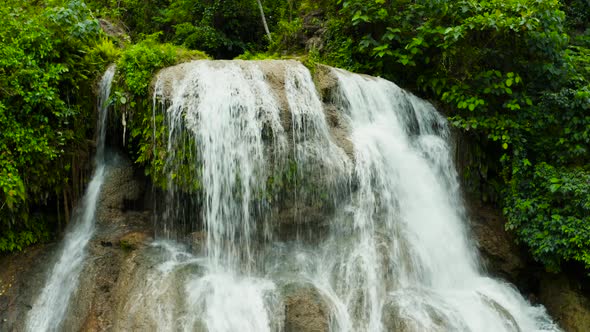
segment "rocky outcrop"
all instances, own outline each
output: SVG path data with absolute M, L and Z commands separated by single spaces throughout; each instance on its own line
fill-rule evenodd
M 551 316 L 567 332 L 586 332 L 590 326 L 590 299 L 579 283 L 575 280 L 580 278 L 569 277 L 566 273 L 555 273 L 545 272 L 539 264 L 534 262 L 524 250 L 516 245 L 513 236 L 504 230 L 505 220 L 499 210 L 483 204 L 476 204 L 472 203 L 469 208 L 471 227 L 481 257 L 486 269 L 493 275 L 506 279 L 518 286 L 529 298 L 530 302 L 543 304 Z
M 26 249 L 22 252 L 14 253 L 0 258 L 0 331 L 23 331 L 27 312 L 32 308 L 34 297 L 43 286 L 46 278 L 46 272 L 51 266 L 54 261 L 52 255 L 58 247 L 54 244 L 38 245 Z
M 121 26 L 103 18 L 98 20 L 101 30 L 107 35 L 114 38 L 116 40 L 127 42 L 131 42 L 131 39 L 124 29 Z
M 319 64 L 315 66 L 314 75 L 314 81 L 323 103 L 324 111 L 331 135 L 337 145 L 346 152 L 351 161 L 354 161 L 354 147 L 350 137 L 351 130 L 348 125 L 342 113 L 336 105 L 337 99 L 338 80 L 333 72 L 334 68 L 324 65 Z
M 539 296 L 540 302 L 544 304 L 548 311 L 566 332 L 587 332 L 590 328 L 590 299 L 580 291 L 580 287 L 563 275 L 546 274 L 541 278 Z
M 302 21 L 302 31 L 304 32 L 299 38 L 302 44 L 304 45 L 307 52 L 315 50 L 320 51 L 324 49 L 325 43 L 325 35 L 327 31 L 325 27 L 325 13 L 322 9 L 317 9 L 311 11 L 304 16 Z
M 145 250 L 146 244 L 152 240 L 151 219 L 152 213 L 144 209 L 145 187 L 143 178 L 136 176 L 135 171 L 130 162 L 116 157 L 103 184 L 100 200 L 97 207 L 97 229 L 95 235 L 88 245 L 86 262 L 80 277 L 78 290 L 72 297 L 67 316 L 63 324 L 68 330 L 95 331 L 103 331 L 111 329 L 117 310 L 115 304 L 124 300 L 126 294 L 119 285 L 122 281 L 130 278 L 127 266 L 134 264 L 135 253 Z M 0 258 L 0 331 L 24 331 L 27 315 L 44 284 L 55 262 L 55 254 L 62 247 L 56 243 L 29 248 L 23 252 Z
M 117 304 L 125 298 L 126 293 L 120 289 L 119 284 L 130 276 L 125 273 L 126 267 L 133 264 L 133 260 L 136 255 L 135 250 L 142 250 L 151 238 L 150 234 L 139 230 L 133 231 L 122 228 L 112 229 L 107 232 L 102 232 L 90 243 L 88 263 L 81 274 L 79 289 L 72 300 L 68 313 L 63 326 L 76 327 L 84 331 L 104 331 L 110 329 L 117 314 Z M 121 245 L 125 239 L 134 239 L 133 247 Z
M 311 80 L 319 82 L 320 94 L 336 87 L 337 79 L 329 67 L 319 65 L 312 78 L 301 63 L 291 60 L 239 61 L 217 61 L 201 60 L 181 64 L 163 69 L 158 74 L 154 84 L 155 97 L 168 105 L 173 104 L 177 107 L 181 106 L 178 100 L 191 100 L 192 96 L 186 97 L 173 94 L 192 86 L 193 93 L 199 95 L 207 86 L 202 82 L 194 83 L 191 79 L 191 72 L 196 78 L 199 73 L 220 70 L 220 75 L 226 71 L 231 73 L 230 77 L 243 78 L 255 86 L 252 91 L 272 116 L 266 114 L 264 118 L 262 138 L 265 144 L 265 155 L 276 160 L 270 160 L 267 175 L 266 197 L 271 201 L 270 208 L 261 214 L 272 211 L 269 216 L 274 233 L 283 239 L 296 236 L 302 232 L 318 234 L 317 230 L 327 225 L 333 202 L 342 201 L 328 195 L 337 191 L 327 187 L 338 181 L 334 179 L 326 180 L 332 175 L 323 172 L 320 159 L 325 158 L 318 151 L 328 154 L 325 147 L 318 148 L 317 144 L 326 144 L 324 134 L 330 136 L 332 151 L 338 151 L 346 160 L 343 150 L 351 161 L 354 155 L 352 143 L 349 139 L 350 131 L 342 114 L 338 110 L 330 96 L 316 101 Z M 310 103 L 312 110 L 294 110 L 300 103 Z M 295 154 L 306 154 L 305 161 L 295 165 Z M 255 84 L 257 76 L 264 76 L 264 88 Z M 323 110 L 326 115 L 327 127 L 323 117 L 319 122 L 317 114 Z M 347 182 L 336 185 L 348 186 Z M 298 86 L 301 91 L 296 92 Z M 346 180 L 336 179 L 342 182 Z
M 470 225 L 485 268 L 492 274 L 516 283 L 523 277 L 522 274 L 526 273 L 527 265 L 527 260 L 526 252 L 516 245 L 513 236 L 504 230 L 505 219 L 497 209 L 481 204 L 471 204 L 469 207 Z

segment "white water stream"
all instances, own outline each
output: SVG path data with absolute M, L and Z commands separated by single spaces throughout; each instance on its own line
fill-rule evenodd
M 560 331 L 541 306 L 530 305 L 511 284 L 485 276 L 478 263 L 477 250 L 470 239 L 457 176 L 451 159 L 448 122 L 429 104 L 387 81 L 329 68 L 332 81 L 322 101 L 308 69 L 295 61 L 195 61 L 161 71 L 154 86 L 154 124 L 165 125 L 165 160 L 166 188 L 157 220 L 157 234 L 167 239 L 157 241 L 137 255 L 146 269 L 132 281 L 126 303 L 117 310 L 123 319 L 114 323 L 113 330 L 246 332 L 297 331 L 286 320 L 294 291 L 307 290 L 318 296 L 307 304 L 325 307 L 325 325 L 315 320 L 315 331 L 413 331 L 456 331 L 491 332 Z M 104 119 L 112 71 L 106 73 L 101 86 L 101 133 L 97 152 L 95 173 L 65 241 L 62 255 L 28 317 L 28 331 L 58 331 L 81 270 L 86 246 L 93 232 L 96 201 L 104 176 Z M 187 245 L 174 240 L 185 237 L 188 229 L 196 241 Z M 154 147 L 159 134 L 160 128 L 154 131 Z
M 332 331 L 381 331 L 395 329 L 418 331 L 551 331 L 556 329 L 542 307 L 533 307 L 509 284 L 483 276 L 477 264 L 476 249 L 468 239 L 465 218 L 456 173 L 452 164 L 448 139 L 449 134 L 446 121 L 431 105 L 405 92 L 390 82 L 335 70 L 339 83 L 337 102 L 351 129 L 351 139 L 355 152 L 355 177 L 359 183 L 349 207 L 352 227 L 347 228 L 346 219 L 335 218 L 332 224 L 333 232 L 321 255 L 303 259 L 314 261 L 306 275 L 330 301 L 334 315 Z M 355 239 L 343 245 L 342 237 Z
M 79 206 L 74 210 L 69 229 L 63 241 L 60 255 L 52 270 L 44 287 L 34 303 L 27 316 L 26 329 L 31 332 L 58 331 L 67 311 L 71 296 L 77 289 L 79 277 L 86 257 L 86 246 L 94 234 L 95 214 L 101 187 L 105 177 L 105 143 L 108 102 L 111 86 L 115 71 L 115 65 L 109 67 L 102 77 L 99 87 L 98 106 L 99 114 L 98 127 L 99 131 L 95 161 L 95 167 L 93 175 Z
M 184 248 L 170 259 L 162 259 L 148 289 L 137 289 L 137 294 L 160 294 L 154 297 L 138 296 L 145 305 L 160 303 L 162 284 L 180 283 L 175 304 L 149 309 L 158 315 L 140 313 L 158 323 L 158 330 L 255 331 L 280 331 L 284 326 L 284 286 L 296 284 L 312 285 L 328 308 L 330 331 L 559 331 L 542 307 L 530 305 L 512 285 L 483 275 L 478 264 L 477 250 L 469 239 L 457 176 L 451 160 L 448 123 L 430 104 L 405 92 L 389 81 L 335 70 L 331 74 L 338 80 L 332 98 L 343 128 L 348 131 L 347 142 L 353 145 L 353 156 L 347 155 L 334 137 L 309 71 L 297 62 L 227 62 L 197 61 L 161 73 L 156 84 L 154 103 L 163 113 L 168 130 L 168 209 L 163 215 L 165 225 L 171 227 L 170 219 L 179 218 L 179 158 L 193 164 L 202 190 L 202 215 L 194 224 L 202 223 L 205 239 L 202 252 L 188 253 Z M 324 207 L 328 232 L 320 242 L 295 240 L 281 241 L 272 235 L 273 199 L 265 198 L 271 176 L 277 182 L 277 174 L 291 163 L 296 164 L 295 189 L 291 197 L 296 210 L 289 218 L 305 220 L 309 216 L 304 207 L 314 201 Z M 197 268 L 180 279 L 176 276 L 187 264 L 176 261 L 180 252 Z M 188 153 L 178 148 L 188 142 L 195 147 Z M 174 246 L 165 242 L 156 246 Z
M 191 330 L 197 326 L 204 326 L 211 331 L 250 331 L 255 332 L 270 331 L 275 309 L 269 305 L 276 296 L 276 288 L 272 281 L 259 278 L 252 274 L 257 257 L 253 254 L 251 241 L 257 226 L 253 215 L 260 207 L 253 202 L 264 189 L 268 161 L 262 136 L 263 127 L 268 126 L 273 133 L 277 155 L 287 145 L 283 130 L 280 126 L 279 106 L 265 81 L 261 71 L 254 65 L 239 65 L 228 63 L 197 62 L 188 68 L 184 80 L 174 81 L 169 98 L 161 97 L 169 129 L 168 142 L 168 163 L 173 165 L 171 174 L 178 174 L 175 161 L 178 156 L 178 140 L 184 140 L 183 130 L 190 131 L 196 146 L 194 153 L 202 163 L 199 180 L 203 189 L 203 218 L 206 235 L 205 246 L 204 274 L 186 282 L 186 313 L 179 318 L 177 325 L 184 330 Z M 169 177 L 169 197 L 175 197 L 176 177 Z M 156 94 L 162 93 L 164 79 L 156 83 Z M 179 212 L 175 209 L 164 214 L 169 217 Z M 173 330 L 174 324 L 166 329 Z

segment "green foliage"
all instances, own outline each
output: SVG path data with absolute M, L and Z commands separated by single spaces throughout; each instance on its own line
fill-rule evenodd
M 83 2 L 71 1 L 64 6 L 40 8 L 24 6 L 14 1 L 9 1 L 0 6 L 0 14 L 3 18 L 3 25 L 0 31 L 0 145 L 0 223 L 0 252 L 14 250 L 47 238 L 47 226 L 38 218 L 31 218 L 30 211 L 33 207 L 45 205 L 68 185 L 68 172 L 71 165 L 66 162 L 80 148 L 92 126 L 92 122 L 86 121 L 91 115 L 85 95 L 90 89 L 93 76 L 99 68 L 85 61 L 85 57 L 100 34 L 99 26 Z
M 140 0 L 89 0 L 96 14 L 124 23 L 137 43 L 131 46 L 104 36 L 92 14 L 81 1 L 46 1 L 44 7 L 8 1 L 0 6 L 0 15 L 5 18 L 0 33 L 0 152 L 0 252 L 15 250 L 48 237 L 49 221 L 31 213 L 51 202 L 72 184 L 70 162 L 85 145 L 93 127 L 91 89 L 94 81 L 109 63 L 116 62 L 118 69 L 111 101 L 120 117 L 125 118 L 129 132 L 127 147 L 157 185 L 163 188 L 172 182 L 188 193 L 199 189 L 194 168 L 186 167 L 195 155 L 194 141 L 188 136 L 179 140 L 186 143 L 168 149 L 166 121 L 150 97 L 150 82 L 158 69 L 187 60 L 205 58 L 204 53 L 187 49 L 202 49 L 217 58 L 274 59 L 295 53 L 312 71 L 319 61 L 360 72 L 383 76 L 435 102 L 448 116 L 452 125 L 478 143 L 479 165 L 469 165 L 467 174 L 480 178 L 466 181 L 492 190 L 480 196 L 498 198 L 508 219 L 507 227 L 530 249 L 534 257 L 556 271 L 564 261 L 576 261 L 590 269 L 589 201 L 590 143 L 590 10 L 586 0 L 451 0 L 410 0 L 262 1 L 273 41 L 266 39 L 256 0 L 155 0 L 148 4 Z M 298 178 L 297 166 L 291 163 L 282 171 L 267 180 L 267 201 L 287 196 L 296 184 L 313 193 L 309 199 L 321 198 L 327 190 Z M 318 26 L 323 39 L 319 48 L 305 51 L 305 39 L 315 34 Z M 177 165 L 165 166 L 170 152 L 182 157 Z
M 188 180 L 196 178 L 189 173 L 192 168 L 186 167 L 189 163 L 179 158 L 179 165 L 172 174 L 169 169 L 165 169 L 168 152 L 167 141 L 167 126 L 160 111 L 152 109 L 161 105 L 154 105 L 150 92 L 150 83 L 157 70 L 182 62 L 198 59 L 206 59 L 207 55 L 200 51 L 190 50 L 170 44 L 162 44 L 157 41 L 158 34 L 145 37 L 142 41 L 123 50 L 117 64 L 117 75 L 112 95 L 115 107 L 119 114 L 127 119 L 130 132 L 130 149 L 139 164 L 144 165 L 146 174 L 150 176 L 155 184 L 161 188 L 166 188 L 168 176 L 173 177 L 174 181 L 188 191 L 196 190 L 199 184 Z M 193 150 L 191 141 L 187 139 L 184 144 L 172 148 L 172 151 L 178 151 L 178 155 L 187 158 L 191 155 Z
M 543 262 L 550 270 L 559 271 L 562 261 L 578 261 L 590 269 L 590 184 L 590 172 L 581 168 L 557 168 L 545 163 L 540 163 L 523 175 L 514 177 L 507 200 L 505 212 L 509 219 L 507 228 L 516 232 L 522 240 L 531 248 L 533 255 Z
M 84 59 L 86 63 L 96 66 L 99 68 L 104 68 L 107 64 L 114 63 L 118 58 L 121 52 L 121 48 L 120 48 L 114 43 L 112 39 L 102 36 L 95 46 L 88 51 Z
M 567 15 L 568 19 L 567 24 L 569 28 L 583 31 L 587 28 L 590 21 L 590 5 L 587 0 L 564 0 L 563 3 L 563 9 Z
M 156 70 L 171 65 L 175 63 L 177 56 L 177 48 L 169 44 L 161 44 L 157 42 L 158 35 L 151 35 L 144 40 L 130 47 L 123 52 L 117 64 L 118 72 L 121 77 L 126 88 L 131 95 L 125 99 L 133 102 L 131 96 L 144 97 L 148 96 L 148 88 L 152 77 Z M 120 104 L 126 104 L 121 97 Z
M 299 175 L 297 164 L 294 160 L 289 160 L 283 168 L 274 171 L 275 174 L 268 177 L 265 185 L 266 191 L 263 198 L 269 203 L 280 202 L 288 195 L 293 195 L 297 189 L 296 185 L 302 179 Z
M 23 249 L 35 243 L 45 241 L 49 239 L 49 234 L 46 221 L 38 215 L 30 218 L 28 216 L 19 227 L 12 227 L 7 229 L 2 232 L 2 236 L 0 238 L 0 252 L 10 252 Z
M 192 49 L 202 50 L 212 55 L 216 58 L 232 58 L 247 50 L 256 51 L 262 51 L 268 42 L 265 35 L 256 1 L 232 0 L 174 0 L 166 1 L 158 0 L 146 5 L 145 1 L 138 0 L 104 1 L 95 0 L 93 5 L 106 15 L 122 20 L 131 31 L 134 37 L 161 32 L 163 40 Z M 282 2 L 265 1 L 265 10 L 267 17 L 272 17 L 274 12 L 287 5 Z M 269 24 L 273 24 L 274 20 L 269 19 Z
M 302 21 L 300 18 L 296 18 L 291 21 L 282 20 L 277 23 L 276 31 L 272 33 L 273 39 L 269 49 L 276 51 L 280 51 L 288 53 L 301 52 L 300 46 L 298 41 L 302 32 Z
M 267 177 L 264 187 L 265 191 L 259 193 L 259 199 L 271 204 L 280 209 L 288 209 L 294 203 L 294 197 L 297 197 L 297 201 L 305 206 L 325 210 L 333 209 L 337 206 L 331 195 L 335 192 L 334 184 L 329 183 L 326 179 L 318 175 L 314 167 L 304 166 L 298 165 L 295 160 L 290 158 L 283 163 L 278 165 L 272 171 L 271 175 Z
M 282 58 L 275 53 L 257 53 L 253 54 L 248 51 L 245 52 L 234 59 L 239 60 L 273 60 L 280 59 Z

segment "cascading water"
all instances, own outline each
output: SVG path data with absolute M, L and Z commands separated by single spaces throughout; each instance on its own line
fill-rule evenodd
M 459 188 L 448 145 L 449 129 L 445 119 L 430 105 L 385 80 L 362 76 L 335 69 L 328 69 L 333 84 L 322 101 L 309 71 L 302 64 L 291 61 L 195 61 L 161 71 L 154 88 L 154 124 L 166 126 L 165 145 L 166 199 L 159 218 L 162 236 L 178 240 L 188 229 L 200 241 L 191 249 L 168 240 L 155 242 L 149 249 L 151 268 L 134 289 L 123 311 L 127 321 L 118 330 L 142 328 L 161 331 L 295 331 L 284 324 L 289 291 L 294 287 L 312 288 L 327 308 L 328 322 L 324 328 L 334 331 L 559 331 L 541 307 L 532 306 L 510 285 L 483 275 L 468 233 Z M 286 224 L 295 236 L 276 236 Z M 313 230 L 299 236 L 302 229 Z
M 192 330 L 203 326 L 212 331 L 268 331 L 277 324 L 271 303 L 277 299 L 275 286 L 272 281 L 259 278 L 252 273 L 256 260 L 251 241 L 257 226 L 253 217 L 261 208 L 257 198 L 264 190 L 268 161 L 262 133 L 265 128 L 275 137 L 274 150 L 278 156 L 286 145 L 279 117 L 279 107 L 263 77 L 263 73 L 254 65 L 239 65 L 228 63 L 198 62 L 188 68 L 182 80 L 173 80 L 170 91 L 164 91 L 168 73 L 164 70 L 155 86 L 156 99 L 161 100 L 165 113 L 165 124 L 169 130 L 167 147 L 168 189 L 167 203 L 164 214 L 165 218 L 185 218 L 186 212 L 175 201 L 179 192 L 186 189 L 186 175 L 199 174 L 198 180 L 202 186 L 202 217 L 206 236 L 204 249 L 205 259 L 201 260 L 202 273 L 193 273 L 191 277 L 179 280 L 185 287 L 185 295 L 179 308 L 169 307 L 173 323 L 165 328 L 160 326 L 157 330 Z M 160 265 L 161 269 L 153 276 L 154 285 L 165 283 L 168 278 L 178 278 L 178 269 L 184 266 L 167 261 Z M 179 159 L 202 165 L 197 172 L 180 173 Z M 136 296 L 148 306 L 158 297 L 147 299 L 140 288 Z M 154 286 L 148 293 L 153 294 L 158 286 Z M 172 269 L 163 268 L 172 264 Z
M 415 331 L 532 331 L 557 329 L 541 308 L 531 306 L 509 285 L 482 275 L 477 264 L 476 251 L 468 241 L 457 179 L 450 157 L 447 123 L 431 105 L 405 92 L 390 82 L 334 70 L 338 80 L 338 90 L 333 97 L 348 122 L 355 151 L 355 177 L 359 187 L 352 195 L 350 228 L 338 217 L 332 222 L 333 234 L 323 249 L 324 254 L 316 260 L 316 268 L 307 271 L 308 276 L 322 292 L 330 295 L 334 313 L 346 309 L 343 315 L 334 315 L 333 331 L 379 331 L 397 329 Z M 342 237 L 355 239 L 343 244 Z
M 79 277 L 86 255 L 86 247 L 94 232 L 94 227 L 96 207 L 100 192 L 105 176 L 105 143 L 108 102 L 111 86 L 115 71 L 115 66 L 111 65 L 105 72 L 100 82 L 98 100 L 99 119 L 98 124 L 99 133 L 95 158 L 95 167 L 93 175 L 80 204 L 74 212 L 71 222 L 72 227 L 65 236 L 61 253 L 50 274 L 44 287 L 34 303 L 27 317 L 26 327 L 27 331 L 35 332 L 46 331 L 58 331 L 67 311 L 71 296 L 76 291 Z

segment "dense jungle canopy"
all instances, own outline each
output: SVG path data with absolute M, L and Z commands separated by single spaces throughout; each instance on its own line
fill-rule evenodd
M 507 228 L 548 270 L 557 271 L 569 263 L 590 269 L 590 3 L 586 0 L 416 0 L 320 0 L 120 0 L 26 1 L 6 0 L 0 6 L 3 22 L 0 31 L 0 252 L 10 252 L 60 236 L 88 177 L 96 118 L 93 93 L 99 75 L 114 61 L 118 67 L 113 103 L 120 117 L 126 118 L 126 149 L 157 185 L 162 159 L 153 143 L 151 101 L 148 95 L 150 78 L 158 69 L 186 60 L 198 58 L 231 59 L 298 58 L 312 69 L 317 62 L 361 73 L 382 76 L 434 103 L 449 119 L 459 136 L 470 143 L 470 156 L 462 175 L 466 193 L 504 210 Z M 270 30 L 270 39 L 264 29 L 263 16 Z

